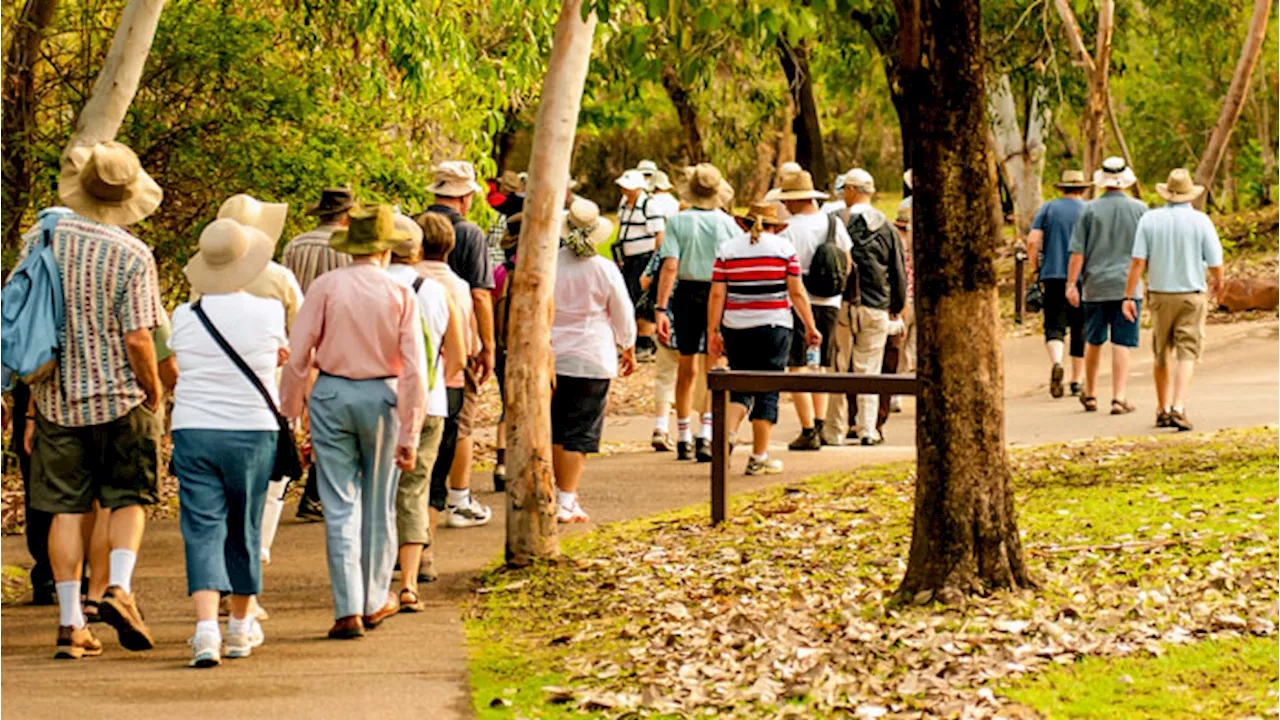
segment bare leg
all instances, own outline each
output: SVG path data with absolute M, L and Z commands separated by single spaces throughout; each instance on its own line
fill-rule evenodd
M 566 451 L 562 445 L 553 445 L 553 465 L 558 491 L 570 493 L 576 492 L 585 463 L 585 454 L 572 451 Z
M 191 594 L 195 610 L 196 620 L 217 622 L 219 610 L 220 594 L 217 590 L 197 590 Z
M 812 429 L 814 426 L 814 402 L 813 393 L 792 392 L 791 395 L 797 414 L 802 429 Z M 804 372 L 805 368 L 788 368 L 787 372 Z
M 1080 382 L 1084 374 L 1084 370 L 1085 362 L 1084 358 L 1071 357 L 1071 369 L 1070 382 L 1076 383 Z
M 1086 344 L 1084 361 L 1085 365 L 1085 378 L 1084 397 L 1096 397 L 1096 389 L 1101 356 L 1102 346 Z
M 1174 368 L 1172 406 L 1183 409 L 1185 400 L 1195 367 L 1195 360 L 1186 360 L 1178 359 Z
M 1126 399 L 1125 393 L 1127 386 L 1130 350 L 1126 347 L 1112 343 L 1112 380 L 1113 390 L 1112 395 L 1113 399 Z
M 237 620 L 244 620 L 247 616 L 254 596 L 250 595 L 233 595 L 230 596 L 230 602 L 231 616 Z
M 82 533 L 82 525 L 89 522 L 90 514 L 68 514 L 60 513 L 54 515 L 49 534 L 49 555 L 55 582 L 80 581 L 85 550 Z
M 823 393 L 812 393 L 812 400 L 814 416 L 816 418 L 824 418 L 826 415 L 827 401 L 827 394 Z
M 678 359 L 678 367 L 676 387 L 676 410 L 678 419 L 690 418 L 692 411 L 697 355 L 680 355 Z
M 457 490 L 465 490 L 469 488 L 471 476 L 474 447 L 473 438 L 457 438 L 455 453 L 450 469 L 448 484 L 450 489 Z
M 731 434 L 736 434 L 743 420 L 746 416 L 748 411 L 746 406 L 736 403 L 729 403 L 726 419 L 726 430 Z
M 142 506 L 130 506 L 110 511 L 108 526 L 110 546 L 111 550 L 123 549 L 138 552 L 145 527 L 145 513 Z
M 774 424 L 768 420 L 758 419 L 752 421 L 753 447 L 753 454 L 757 456 L 762 456 L 767 454 L 772 431 Z
M 86 517 L 84 524 L 84 534 L 90 536 L 87 545 L 88 550 L 89 580 L 87 591 L 87 599 L 100 602 L 109 583 L 109 565 L 111 548 L 108 533 L 111 510 L 100 508 L 95 502 L 95 514 Z
M 423 545 L 415 543 L 409 543 L 400 545 L 398 553 L 401 572 L 401 588 L 413 592 L 416 596 L 418 592 L 416 568 L 419 568 L 423 555 Z
M 1168 365 L 1154 364 L 1152 369 L 1157 399 L 1157 411 L 1162 412 L 1170 406 L 1168 401 L 1170 396 L 1169 379 L 1169 369 Z

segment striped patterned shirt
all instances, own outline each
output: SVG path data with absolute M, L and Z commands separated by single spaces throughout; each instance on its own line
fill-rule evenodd
M 166 314 L 160 296 L 157 270 L 151 248 L 121 228 L 104 225 L 71 213 L 60 219 L 53 230 L 51 248 L 61 272 L 65 306 L 63 349 L 58 372 L 31 388 L 37 408 L 47 420 L 67 428 L 103 424 L 118 419 L 145 401 L 145 393 L 129 364 L 124 341 L 125 335 L 139 329 L 153 329 L 165 322 Z M 23 237 L 23 256 L 41 236 L 38 225 Z
M 740 233 L 720 245 L 713 271 L 712 282 L 726 283 L 727 289 L 722 325 L 727 328 L 742 329 L 765 326 L 792 327 L 792 311 L 787 286 L 789 276 L 801 276 L 801 270 L 794 246 L 784 237 L 770 233 L 761 233 L 757 242 L 752 244 L 750 234 Z
M 659 203 L 654 203 L 649 195 L 641 192 L 634 205 L 628 205 L 624 196 L 618 208 L 618 231 L 616 244 L 621 246 L 622 255 L 628 257 L 652 252 L 657 248 L 656 235 L 664 230 L 665 220 L 660 213 Z
M 350 265 L 352 261 L 352 256 L 333 249 L 329 244 L 330 236 L 341 226 L 333 225 L 322 225 L 313 230 L 293 238 L 286 246 L 282 254 L 281 263 L 295 275 L 304 295 L 317 277 L 329 271 Z

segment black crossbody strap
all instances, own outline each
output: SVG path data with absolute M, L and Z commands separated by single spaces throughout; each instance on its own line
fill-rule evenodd
M 206 330 L 222 350 L 241 372 L 253 385 L 262 397 L 275 416 L 279 418 L 280 414 L 274 401 L 271 397 L 267 389 L 260 379 L 215 327 L 202 309 L 200 299 L 191 305 L 192 309 Z

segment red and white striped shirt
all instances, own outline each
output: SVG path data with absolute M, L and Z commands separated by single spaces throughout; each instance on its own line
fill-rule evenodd
M 770 233 L 761 233 L 757 243 L 752 243 L 749 233 L 741 233 L 720 244 L 714 266 L 712 281 L 727 284 L 727 290 L 722 325 L 727 328 L 738 329 L 767 326 L 792 327 L 791 303 L 787 291 L 788 276 L 801 276 L 801 269 L 794 246 L 784 237 Z

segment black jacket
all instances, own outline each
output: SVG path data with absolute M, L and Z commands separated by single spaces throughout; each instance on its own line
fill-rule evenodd
M 867 308 L 887 310 L 893 315 L 901 314 L 906 304 L 906 272 L 902 242 L 896 230 L 881 211 L 872 208 L 861 213 L 850 215 L 847 228 L 852 242 L 851 257 L 857 268 L 860 299 L 860 304 Z

